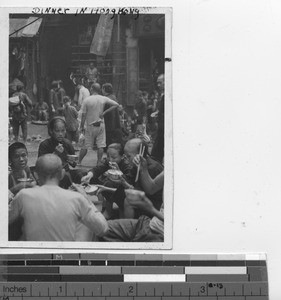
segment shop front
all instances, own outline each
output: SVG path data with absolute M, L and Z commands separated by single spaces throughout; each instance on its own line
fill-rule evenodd
M 34 33 L 36 28 L 29 26 L 10 39 L 10 79 L 12 79 L 18 71 L 19 67 L 15 67 L 15 60 L 20 61 L 24 68 L 24 75 L 22 79 L 26 85 L 26 90 L 32 97 L 33 101 L 40 99 L 47 101 L 52 80 L 62 80 L 66 91 L 69 96 L 74 97 L 74 86 L 70 77 L 71 73 L 75 77 L 83 78 L 89 65 L 92 61 L 98 70 L 98 80 L 101 84 L 108 82 L 113 83 L 113 88 L 119 102 L 126 107 L 132 107 L 135 102 L 135 95 L 138 89 L 149 92 L 156 88 L 155 84 L 157 75 L 164 72 L 165 43 L 164 39 L 165 19 L 164 15 L 150 14 L 140 14 L 136 20 L 135 15 L 117 15 L 113 18 L 102 15 L 90 14 L 76 15 L 71 14 L 67 15 L 45 15 L 38 19 L 36 35 Z M 10 24 L 10 32 L 25 25 L 16 22 L 17 18 L 12 18 Z M 16 47 L 21 54 L 13 56 Z M 26 36 L 27 28 L 30 35 Z M 93 44 L 99 42 L 98 46 Z M 102 17 L 103 21 L 101 26 Z

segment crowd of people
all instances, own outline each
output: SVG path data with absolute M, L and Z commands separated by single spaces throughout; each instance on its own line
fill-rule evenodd
M 9 241 L 95 241 L 118 242 L 164 242 L 164 205 L 163 198 L 164 176 L 164 74 L 157 79 L 158 89 L 149 94 L 145 91 L 137 91 L 137 100 L 132 114 L 127 114 L 116 98 L 111 83 L 99 84 L 96 79 L 87 88 L 81 79 L 75 79 L 76 93 L 72 100 L 66 93 L 61 81 L 52 82 L 49 105 L 40 101 L 37 106 L 41 117 L 48 121 L 48 137 L 39 144 L 36 166 L 28 166 L 28 152 L 24 138 L 22 143 L 15 137 L 15 142 L 9 145 Z M 90 170 L 83 168 L 82 161 L 90 148 L 95 149 L 97 154 L 96 165 Z M 93 204 L 92 194 L 87 193 L 87 188 L 95 187 L 95 198 L 100 205 Z M 25 105 L 23 95 L 14 95 L 13 100 Z M 92 70 L 89 76 L 96 76 L 96 71 Z M 12 108 L 20 104 L 13 105 L 9 102 Z M 12 119 L 15 115 L 11 111 Z

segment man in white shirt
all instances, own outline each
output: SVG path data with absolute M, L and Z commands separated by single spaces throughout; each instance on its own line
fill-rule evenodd
M 94 144 L 96 144 L 98 149 L 97 154 L 97 164 L 100 164 L 103 154 L 103 148 L 106 147 L 106 134 L 104 121 L 104 117 L 106 114 L 119 107 L 119 104 L 105 96 L 99 95 L 100 90 L 100 86 L 97 82 L 91 85 L 91 96 L 87 98 L 83 101 L 81 109 L 82 111 L 82 118 L 80 126 L 80 130 L 85 133 L 85 141 L 86 149 L 81 149 L 79 156 L 79 162 L 80 164 L 87 153 L 87 148 L 93 148 Z M 109 108 L 104 110 L 105 104 L 108 104 Z M 86 122 L 86 130 L 83 129 Z
M 20 217 L 24 219 L 23 232 L 23 240 L 30 241 L 81 241 L 92 240 L 94 234 L 101 236 L 107 232 L 108 228 L 107 222 L 103 216 L 92 203 L 78 192 L 63 189 L 58 186 L 59 182 L 63 175 L 62 163 L 59 157 L 53 154 L 47 154 L 38 158 L 36 165 L 36 171 L 39 178 L 38 180 L 41 186 L 30 189 L 24 189 L 18 193 L 9 206 L 9 223 L 11 224 Z

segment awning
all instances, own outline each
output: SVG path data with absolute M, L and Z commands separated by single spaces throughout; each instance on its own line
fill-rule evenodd
M 41 24 L 42 20 L 42 18 L 34 17 L 30 17 L 28 18 L 24 18 L 20 19 L 16 18 L 11 18 L 9 21 L 9 34 L 11 38 L 28 37 L 32 37 L 36 35 L 37 34 Z

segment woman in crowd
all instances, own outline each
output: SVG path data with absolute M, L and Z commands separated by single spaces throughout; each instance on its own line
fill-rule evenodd
M 82 176 L 83 178 L 84 172 L 76 169 L 71 169 L 70 166 L 74 168 L 76 167 L 76 162 L 71 159 L 69 155 L 75 155 L 75 151 L 73 145 L 69 140 L 65 138 L 66 132 L 66 127 L 65 118 L 57 116 L 52 119 L 48 124 L 48 132 L 50 137 L 40 143 L 38 151 L 38 157 L 39 157 L 45 154 L 52 153 L 58 155 L 62 161 L 64 171 L 65 169 L 65 174 L 64 178 L 60 181 L 60 186 L 64 188 L 68 188 L 72 182 L 80 183 Z

